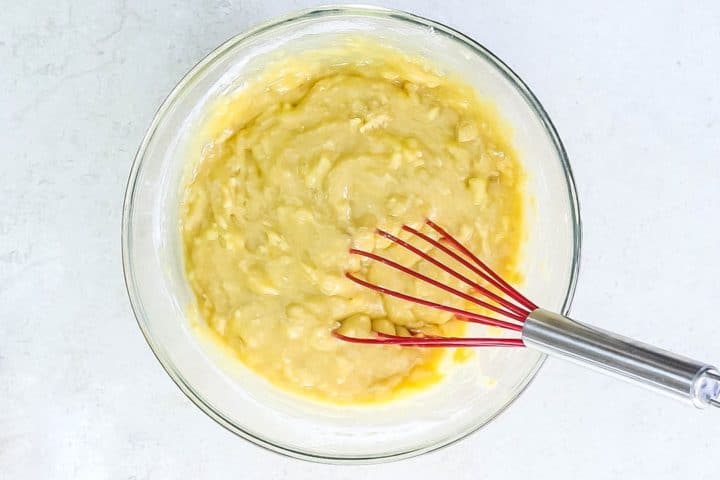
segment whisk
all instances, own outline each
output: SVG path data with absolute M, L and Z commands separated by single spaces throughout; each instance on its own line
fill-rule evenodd
M 443 228 L 430 219 L 425 222 L 437 234 L 437 239 L 407 225 L 401 229 L 432 247 L 428 252 L 441 252 L 467 269 L 468 273 L 464 274 L 409 242 L 380 229 L 376 233 L 418 256 L 466 285 L 472 293 L 467 293 L 375 253 L 353 248 L 349 252 L 378 262 L 480 307 L 482 314 L 435 302 L 372 283 L 350 272 L 346 273 L 347 278 L 362 286 L 398 299 L 451 313 L 459 320 L 491 326 L 520 333 L 518 338 L 493 337 L 444 337 L 424 334 L 413 330 L 409 336 L 394 335 L 377 332 L 368 338 L 348 336 L 335 331 L 334 336 L 345 341 L 364 344 L 396 345 L 412 347 L 527 347 L 623 378 L 689 402 L 699 408 L 710 406 L 720 407 L 720 374 L 716 367 L 645 344 L 571 319 L 562 315 L 540 308 L 503 279 Z

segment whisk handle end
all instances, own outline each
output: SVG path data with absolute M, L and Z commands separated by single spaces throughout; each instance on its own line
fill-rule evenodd
M 526 346 L 543 352 L 549 355 L 563 358 L 651 388 L 689 402 L 699 408 L 710 406 L 720 407 L 720 375 L 715 367 L 620 335 L 597 328 L 544 309 L 536 309 L 528 316 L 522 331 L 522 338 Z

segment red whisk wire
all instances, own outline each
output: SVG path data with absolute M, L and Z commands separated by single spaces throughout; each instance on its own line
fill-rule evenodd
M 422 305 L 451 313 L 468 321 L 517 331 L 522 331 L 521 326 L 476 313 L 463 310 L 441 304 L 412 296 L 365 281 L 348 272 L 345 276 L 349 279 L 360 285 L 387 295 Z
M 523 340 L 516 338 L 481 338 L 459 337 L 406 337 L 394 335 L 390 335 L 378 333 L 376 338 L 363 338 L 346 336 L 334 331 L 334 336 L 347 342 L 365 344 L 391 345 L 433 347 L 471 347 L 480 346 L 511 347 L 524 346 Z
M 530 312 L 510 302 L 477 283 L 471 280 L 408 243 L 388 233 L 378 229 L 376 233 L 402 246 L 428 261 L 472 287 L 477 291 L 486 295 L 499 304 L 519 315 L 522 321 Z M 488 281 L 494 284 L 484 273 L 437 241 L 408 226 L 402 226 L 403 229 L 421 238 L 450 256 Z
M 494 284 L 504 292 L 531 310 L 539 308 L 536 305 L 521 294 L 504 280 L 464 246 L 460 242 L 441 227 L 428 219 L 426 223 L 459 250 L 479 266 L 491 277 L 495 280 Z
M 474 303 L 480 306 L 507 317 L 521 322 L 526 318 L 526 314 L 522 315 L 504 310 L 496 306 L 475 298 L 468 294 L 444 284 L 425 275 L 385 258 L 372 253 L 356 249 L 350 249 L 350 253 L 367 257 L 387 265 L 393 268 L 401 271 L 422 281 L 453 294 L 469 302 Z

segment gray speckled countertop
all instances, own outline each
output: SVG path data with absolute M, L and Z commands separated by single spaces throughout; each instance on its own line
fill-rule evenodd
M 132 157 L 157 106 L 176 82 L 196 61 L 232 35 L 279 14 L 311 4 L 298 1 L 105 1 L 91 0 L 4 2 L 0 6 L 0 377 L 0 478 L 144 479 L 185 478 L 341 479 L 452 478 L 710 479 L 717 477 L 720 411 L 699 411 L 555 360 L 549 360 L 534 384 L 507 412 L 481 432 L 449 448 L 422 457 L 388 465 L 351 468 L 307 464 L 264 451 L 224 431 L 190 403 L 170 381 L 146 345 L 131 314 L 122 281 L 119 238 L 122 198 Z M 681 2 L 480 2 L 427 0 L 386 2 L 437 19 L 471 35 L 499 55 L 527 81 L 551 115 L 569 152 L 578 183 L 585 229 L 581 278 L 573 310 L 574 316 L 709 361 L 720 362 L 720 323 L 716 316 L 720 187 L 720 2 Z

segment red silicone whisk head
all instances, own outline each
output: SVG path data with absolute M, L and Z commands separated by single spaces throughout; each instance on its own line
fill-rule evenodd
M 472 294 L 453 287 L 394 261 L 374 253 L 352 248 L 349 252 L 380 263 L 482 308 L 487 314 L 477 313 L 414 296 L 373 283 L 347 272 L 347 278 L 362 286 L 398 299 L 451 313 L 458 319 L 513 331 L 521 331 L 527 316 L 538 307 L 503 279 L 444 229 L 432 221 L 427 219 L 426 223 L 440 238 L 435 238 L 406 225 L 401 229 L 430 245 L 434 253 L 441 252 L 467 270 L 466 275 L 438 259 L 439 255 L 430 255 L 410 243 L 380 229 L 375 233 L 409 251 L 460 281 L 471 289 Z M 428 336 L 418 332 L 411 332 L 411 336 L 405 336 L 376 333 L 369 338 L 347 336 L 335 331 L 333 335 L 342 340 L 354 343 L 426 347 L 511 346 L 524 346 L 521 338 L 477 338 Z

